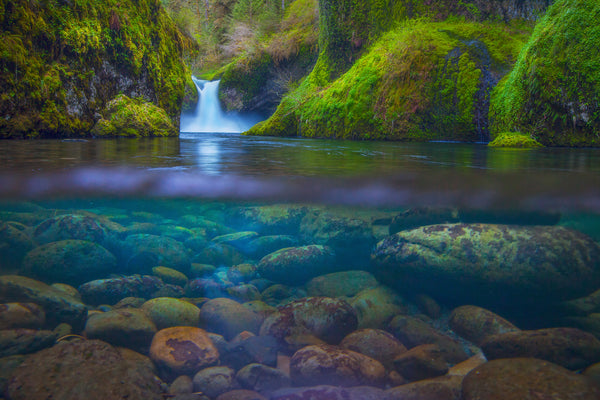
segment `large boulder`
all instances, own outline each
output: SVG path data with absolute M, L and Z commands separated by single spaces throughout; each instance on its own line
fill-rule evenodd
M 108 237 L 108 229 L 97 220 L 88 215 L 68 214 L 53 217 L 45 220 L 33 229 L 33 238 L 40 244 L 45 244 L 69 239 L 84 240 L 93 242 L 102 245 Z
M 16 270 L 26 253 L 30 251 L 35 246 L 33 241 L 28 234 L 25 227 L 16 223 L 2 222 L 0 225 L 0 268 L 6 271 Z
M 63 240 L 39 246 L 28 252 L 23 261 L 22 274 L 51 283 L 58 282 L 73 285 L 79 285 L 91 279 L 101 278 L 115 271 L 117 262 L 113 254 L 100 245 L 89 241 L 79 240 Z
M 329 272 L 333 272 L 336 267 L 336 259 L 334 251 L 329 246 L 317 245 L 310 245 L 306 246 L 281 249 L 262 258 L 258 266 L 258 272 L 264 278 L 280 283 L 292 285 L 299 285 L 316 276 Z
M 160 297 L 149 300 L 142 305 L 142 309 L 154 323 L 159 330 L 169 327 L 178 326 L 198 326 L 200 310 L 197 306 L 187 301 L 166 297 Z
M 483 301 L 495 304 L 515 303 L 520 300 L 534 300 L 539 303 L 543 299 L 554 300 L 571 298 L 587 294 L 600 287 L 600 246 L 589 237 L 576 231 L 561 227 L 549 226 L 536 226 L 526 227 L 488 224 L 443 224 L 422 227 L 397 233 L 378 243 L 372 254 L 375 269 L 381 280 L 397 286 L 415 290 L 420 289 L 451 301 Z
M 25 277 L 14 275 L 0 276 L 0 302 L 4 303 L 15 302 L 28 302 L 36 304 L 42 307 L 45 313 L 47 325 L 55 326 L 62 322 L 70 324 L 77 330 L 82 328 L 87 314 L 87 308 L 78 300 L 64 292 L 47 285 L 41 282 Z
M 120 309 L 99 313 L 92 314 L 88 319 L 85 328 L 85 335 L 91 339 L 97 339 L 105 341 L 115 346 L 126 347 L 142 353 L 147 353 L 151 342 L 157 330 L 155 324 L 146 315 L 143 311 L 138 309 L 129 308 L 127 309 Z
M 533 358 L 510 358 L 495 360 L 485 363 L 471 371 L 463 380 L 462 400 L 529 400 L 550 399 L 573 400 L 590 400 L 600 398 L 600 388 L 585 377 L 574 373 L 564 368 L 546 361 Z
M 79 287 L 79 291 L 83 300 L 87 303 L 95 305 L 102 304 L 114 304 L 123 299 L 129 297 L 141 297 L 146 298 L 164 287 L 164 283 L 157 277 L 146 275 L 134 275 L 122 277 L 94 280 L 83 284 Z
M 52 399 L 75 400 L 84 399 L 93 400 L 122 399 L 126 398 L 133 399 L 162 400 L 160 381 L 153 373 L 151 368 L 143 364 L 133 362 L 107 343 L 96 340 L 78 340 L 76 341 L 62 342 L 52 347 L 28 356 L 15 370 L 9 384 L 7 395 L 11 400 L 35 400 Z

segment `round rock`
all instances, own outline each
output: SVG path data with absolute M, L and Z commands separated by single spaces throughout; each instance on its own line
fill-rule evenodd
M 220 366 L 216 366 L 203 369 L 194 375 L 193 380 L 194 392 L 201 392 L 211 398 L 214 398 L 221 394 L 238 388 L 239 386 L 235 377 L 236 374 L 234 370 L 228 367 Z
M 308 245 L 310 246 L 294 247 L 281 249 L 262 258 L 258 266 L 258 272 L 264 278 L 280 283 L 292 285 L 299 285 L 314 277 L 328 272 L 332 272 L 335 268 L 335 256 L 334 252 L 330 247 L 321 245 Z
M 346 336 L 340 344 L 340 347 L 366 355 L 381 362 L 387 369 L 393 369 L 393 363 L 394 359 L 407 351 L 406 347 L 391 334 L 383 330 L 371 329 L 362 329 L 353 332 Z
M 225 298 L 218 298 L 207 301 L 200 310 L 200 322 L 209 331 L 223 335 L 228 341 L 241 332 L 246 331 L 254 333 L 258 333 L 263 320 L 261 315 L 252 311 L 241 304 L 233 300 Z
M 517 332 L 521 330 L 502 317 L 490 311 L 480 307 L 470 305 L 466 305 L 455 308 L 450 317 L 449 322 L 450 328 L 459 335 L 479 346 L 491 335 L 500 334 L 508 332 Z
M 113 310 L 102 313 L 95 313 L 88 318 L 85 328 L 85 333 L 88 338 L 93 339 L 99 339 L 115 345 L 129 348 L 146 354 L 153 337 L 157 330 L 156 326 L 146 315 L 142 310 L 129 308 Z
M 162 297 L 149 300 L 142 305 L 142 309 L 154 323 L 159 330 L 170 327 L 179 326 L 198 326 L 200 309 L 196 306 L 186 301 L 167 297 Z

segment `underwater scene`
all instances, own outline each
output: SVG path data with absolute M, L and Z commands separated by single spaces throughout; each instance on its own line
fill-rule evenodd
M 180 138 L 15 142 L 0 142 L 0 333 L 0 391 L 6 399 L 342 400 L 600 399 L 600 170 L 598 149 L 494 149 L 473 144 L 437 143 L 420 144 L 255 138 L 225 134 L 182 134 Z

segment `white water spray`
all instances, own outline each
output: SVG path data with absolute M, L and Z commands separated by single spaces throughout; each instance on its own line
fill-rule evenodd
M 199 96 L 199 100 L 194 113 L 185 113 L 181 115 L 180 132 L 211 132 L 240 133 L 249 129 L 263 118 L 253 114 L 243 114 L 235 112 L 224 112 L 221 108 L 218 96 L 219 85 L 220 81 L 208 81 L 202 80 L 192 77 L 198 91 Z

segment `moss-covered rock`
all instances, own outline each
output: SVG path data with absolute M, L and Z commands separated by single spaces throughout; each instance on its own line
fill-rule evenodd
M 173 124 L 177 127 L 184 96 L 196 96 L 196 90 L 182 61 L 183 52 L 193 50 L 193 42 L 183 36 L 165 12 L 159 0 L 125 1 L 79 0 L 67 3 L 56 0 L 40 2 L 1 0 L 0 5 L 0 93 L 0 129 L 2 138 L 20 138 L 86 136 L 100 117 L 100 112 L 119 94 L 151 102 L 164 111 Z
M 600 146 L 600 26 L 596 23 L 600 17 L 600 3 L 592 0 L 558 0 L 552 5 L 536 27 L 529 41 L 522 51 L 512 72 L 497 86 L 492 95 L 491 113 L 494 133 L 509 130 L 527 132 L 542 144 L 552 146 Z
M 157 136 L 178 136 L 178 130 L 164 110 L 157 106 L 140 98 L 132 99 L 124 95 L 119 95 L 109 102 L 103 113 L 103 117 L 97 121 L 90 133 L 96 137 L 134 137 Z
M 527 135 L 517 133 L 505 132 L 507 133 L 502 133 L 496 136 L 494 140 L 489 143 L 488 142 L 488 146 L 493 147 L 524 148 L 530 148 L 543 147 L 538 141 Z

